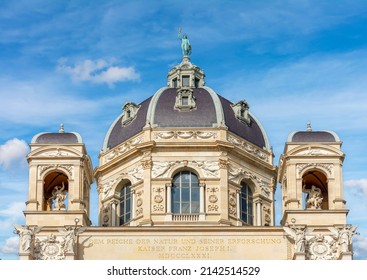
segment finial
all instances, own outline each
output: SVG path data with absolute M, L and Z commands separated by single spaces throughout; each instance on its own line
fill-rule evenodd
M 307 131 L 311 132 L 312 130 L 311 124 L 309 120 L 307 123 Z
M 65 132 L 64 129 L 64 125 L 62 122 L 60 125 L 59 133 L 64 133 Z
M 187 57 L 191 54 L 192 50 L 191 45 L 188 38 L 187 34 L 182 35 L 182 29 L 183 28 L 179 27 L 178 32 L 178 37 L 181 41 L 181 45 L 183 57 Z

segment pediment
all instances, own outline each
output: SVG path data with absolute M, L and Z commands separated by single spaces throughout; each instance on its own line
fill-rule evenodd
M 289 155 L 306 156 L 343 156 L 343 153 L 339 150 L 333 147 L 327 146 L 318 145 L 310 146 L 312 145 L 308 145 L 306 146 L 302 146 L 295 149 L 291 151 Z
M 81 157 L 82 155 L 78 151 L 71 148 L 58 147 L 56 146 L 54 147 L 50 147 L 38 149 L 32 152 L 27 156 L 30 157 L 51 157 L 49 158 L 56 157 Z

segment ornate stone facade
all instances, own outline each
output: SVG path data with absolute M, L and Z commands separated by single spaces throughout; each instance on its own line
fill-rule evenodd
M 273 164 L 274 155 L 263 126 L 250 111 L 246 101 L 232 103 L 204 84 L 205 73 L 190 61 L 188 54 L 168 73 L 168 86 L 160 89 L 150 98 L 139 104 L 129 102 L 124 105 L 122 114 L 115 119 L 107 133 L 99 157 L 99 166 L 93 169 L 80 135 L 60 129 L 59 133 L 44 133 L 33 137 L 28 157 L 30 176 L 25 226 L 16 226 L 16 233 L 20 235 L 20 259 L 58 260 L 69 259 L 308 259 L 352 259 L 352 238 L 357 228 L 347 225 L 345 202 L 342 190 L 342 163 L 344 156 L 340 149 L 341 143 L 335 133 L 327 132 L 300 131 L 290 134 L 278 167 Z M 98 201 L 98 225 L 90 225 L 90 186 L 95 178 L 97 187 Z M 280 183 L 282 200 L 282 221 L 276 226 L 274 197 L 278 181 Z

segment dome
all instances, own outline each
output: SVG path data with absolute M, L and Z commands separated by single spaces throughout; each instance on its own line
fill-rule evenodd
M 76 144 L 83 143 L 80 134 L 75 132 L 71 132 L 65 133 L 63 124 L 61 124 L 60 127 L 59 133 L 54 133 L 46 132 L 40 133 L 36 135 L 32 138 L 31 144 Z
M 270 146 L 265 132 L 258 120 L 249 112 L 249 107 L 246 101 L 242 101 L 234 103 L 219 95 L 212 89 L 204 85 L 204 73 L 200 68 L 192 64 L 187 57 L 184 57 L 182 63 L 172 69 L 168 74 L 168 87 L 164 87 L 158 90 L 153 96 L 138 104 L 127 102 L 123 107 L 123 113 L 115 119 L 108 132 L 105 139 L 103 149 L 107 150 L 115 147 L 142 131 L 145 126 L 150 126 L 153 128 L 170 128 L 174 129 L 183 128 L 188 129 L 193 128 L 202 128 L 227 127 L 229 131 L 241 137 L 260 148 L 269 150 Z
M 340 140 L 338 136 L 335 132 L 331 131 L 313 131 L 311 127 L 311 125 L 308 121 L 307 127 L 307 131 L 296 131 L 292 133 L 288 136 L 288 138 L 287 142 L 298 142 L 302 143 L 309 142 L 313 143 L 318 142 L 340 142 Z

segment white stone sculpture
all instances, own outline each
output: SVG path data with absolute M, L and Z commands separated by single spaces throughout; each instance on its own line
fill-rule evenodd
M 340 228 L 331 227 L 327 228 L 335 235 L 333 236 L 337 239 L 340 246 L 340 252 L 343 253 L 347 253 L 351 252 L 352 239 L 353 235 L 360 234 L 356 232 L 356 230 L 358 226 L 345 225 L 343 228 L 339 229 Z
M 321 209 L 322 202 L 323 200 L 323 196 L 320 188 L 318 188 L 315 186 L 313 184 L 311 190 L 306 190 L 305 188 L 305 192 L 308 193 L 306 200 L 306 208 L 311 209 Z
M 288 235 L 294 242 L 295 253 L 305 253 L 306 241 L 306 235 L 312 231 L 306 228 L 298 227 L 291 227 L 293 228 L 287 227 L 283 227 L 284 230 Z
M 66 208 L 64 202 L 65 201 L 67 196 L 67 191 L 65 190 L 65 186 L 63 181 L 62 183 L 62 186 L 55 186 L 54 190 L 52 191 L 52 195 L 50 199 L 50 200 L 55 201 L 54 207 L 53 210 L 65 210 Z
M 41 227 L 33 226 L 35 227 L 26 226 L 22 226 L 15 224 L 14 225 L 15 229 L 14 233 L 19 235 L 20 237 L 20 241 L 22 248 L 24 252 L 31 252 L 32 247 L 33 245 L 35 234 L 39 232 L 41 229 Z

